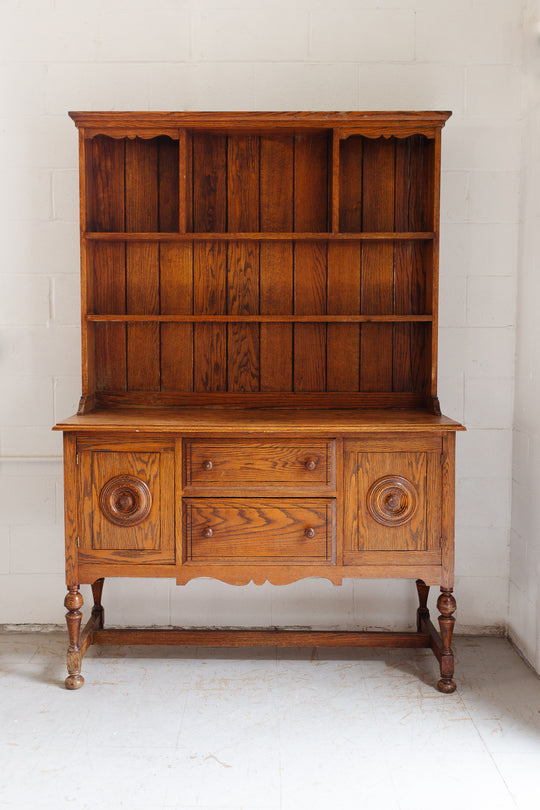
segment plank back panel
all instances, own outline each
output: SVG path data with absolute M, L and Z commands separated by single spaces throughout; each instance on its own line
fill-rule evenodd
M 421 231 L 429 226 L 429 195 L 426 190 L 426 178 L 429 142 L 421 135 L 396 141 L 395 230 L 400 231 Z M 426 269 L 425 265 L 426 251 L 432 250 L 431 243 L 427 247 L 423 243 L 398 241 L 395 246 L 394 314 L 419 314 L 430 311 L 426 300 Z M 427 330 L 425 324 L 394 324 L 393 347 L 393 391 L 419 391 L 425 389 L 427 381 Z
M 337 243 L 328 245 L 328 314 L 360 314 L 361 270 L 361 243 L 352 243 Z M 327 324 L 327 390 L 333 392 L 358 392 L 360 388 L 360 336 L 361 328 L 359 324 L 334 324 Z
M 356 134 L 341 136 L 337 133 L 263 134 L 181 131 L 178 141 L 159 133 L 153 138 L 95 136 L 87 142 L 86 228 L 97 232 L 178 233 L 318 233 L 329 229 L 329 190 L 334 176 L 334 217 L 341 233 L 428 232 L 435 226 L 434 203 L 435 141 L 422 135 L 371 138 Z M 92 310 L 98 314 L 177 315 L 431 315 L 436 240 L 294 241 L 168 241 L 143 238 L 128 242 L 106 241 L 86 243 L 91 267 Z M 139 323 L 88 324 L 95 337 L 96 388 L 99 392 L 258 393 L 423 393 L 431 384 L 431 323 L 294 323 Z
M 189 242 L 179 244 L 165 243 L 160 246 L 160 314 L 193 314 L 193 244 Z M 193 391 L 193 325 L 189 323 L 161 323 L 161 391 Z
M 161 243 L 159 247 L 160 275 L 160 314 L 192 314 L 193 285 L 192 256 L 192 244 Z M 191 324 L 173 323 L 162 323 L 160 327 L 160 390 L 165 391 L 190 391 L 193 387 L 193 328 Z M 159 232 L 175 232 L 179 230 L 180 210 L 179 177 L 180 172 L 179 143 L 166 137 L 156 138 L 158 149 L 158 176 Z M 182 141 L 183 148 L 186 144 L 185 137 Z
M 125 154 L 124 141 L 99 136 L 89 144 L 92 168 L 92 182 L 88 188 L 87 206 L 88 218 L 87 226 L 98 231 L 124 231 L 125 227 L 125 177 L 124 168 Z M 93 307 L 95 312 L 105 314 L 126 313 L 125 245 L 121 244 L 96 243 L 89 252 L 90 264 L 93 275 Z M 126 371 L 126 324 L 96 324 L 94 328 L 96 381 L 96 390 L 112 390 L 125 391 L 127 382 Z
M 259 231 L 259 139 L 254 136 L 228 137 L 227 175 L 228 231 L 233 232 Z M 259 314 L 259 247 L 256 243 L 239 242 L 228 245 L 227 299 L 227 313 L 232 314 Z M 254 392 L 259 390 L 259 324 L 232 323 L 228 325 L 227 351 L 228 355 L 228 371 L 227 390 L 231 392 Z
M 326 231 L 328 223 L 328 136 L 304 135 L 295 137 L 294 172 L 294 229 L 298 232 L 315 232 Z M 327 301 L 327 243 L 296 243 L 294 266 L 294 314 L 325 314 Z M 294 328 L 294 392 L 313 392 L 326 390 L 326 324 L 296 324 Z
M 294 141 L 292 137 L 282 137 L 276 138 L 260 137 L 260 229 L 267 232 L 292 232 L 293 226 Z M 260 314 L 293 314 L 293 247 L 290 241 L 260 244 Z M 260 391 L 292 391 L 293 326 L 289 324 L 260 324 Z
M 158 153 L 154 142 L 136 138 L 125 142 L 126 202 L 126 232 L 157 231 L 159 218 L 158 203 Z M 159 314 L 159 245 L 148 242 L 136 243 L 126 243 L 126 310 L 128 314 Z M 128 390 L 155 391 L 160 389 L 160 367 L 159 360 L 160 344 L 159 323 L 138 324 L 127 324 L 127 366 Z
M 328 244 L 328 314 L 360 314 L 361 270 L 361 244 L 353 243 Z M 329 324 L 327 328 L 327 391 L 360 391 L 360 325 Z M 362 228 L 362 165 L 363 139 L 359 136 L 352 136 L 339 142 L 339 227 L 341 232 L 360 232 Z
M 225 136 L 194 134 L 193 139 L 193 229 L 198 232 L 227 231 L 227 141 Z M 194 314 L 227 314 L 227 245 L 220 242 L 194 243 Z M 194 325 L 194 391 L 215 392 L 227 390 L 227 325 L 207 323 Z
M 366 139 L 363 145 L 363 205 L 362 222 L 364 231 L 392 231 L 394 224 L 395 158 L 395 143 L 393 139 L 378 138 L 373 140 Z M 392 243 L 377 242 L 362 244 L 362 314 L 393 314 L 394 247 Z M 361 338 L 361 391 L 392 391 L 392 368 L 393 330 L 391 325 L 381 324 L 363 324 Z

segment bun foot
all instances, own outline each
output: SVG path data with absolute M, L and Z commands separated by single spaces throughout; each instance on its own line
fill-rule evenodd
M 84 684 L 84 679 L 82 675 L 78 674 L 79 675 L 69 675 L 65 680 L 65 687 L 69 690 L 75 690 L 81 688 Z
M 456 689 L 456 684 L 454 680 L 450 678 L 441 678 L 438 682 L 437 686 L 439 691 L 443 693 L 448 694 L 453 693 Z

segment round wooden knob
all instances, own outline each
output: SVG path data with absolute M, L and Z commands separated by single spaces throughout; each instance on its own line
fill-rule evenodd
M 212 528 L 208 527 L 206 528 L 205 528 L 203 532 L 203 536 L 208 539 L 212 537 L 213 536 L 213 532 Z
M 306 528 L 304 534 L 307 539 L 311 539 L 315 537 L 315 532 L 314 528 L 310 527 Z
M 208 471 L 212 469 L 213 468 L 213 464 L 211 460 L 205 460 L 202 465 L 204 470 Z
M 315 469 L 317 465 L 317 459 L 313 457 L 308 457 L 305 462 L 304 465 L 307 470 L 311 471 L 315 470 Z

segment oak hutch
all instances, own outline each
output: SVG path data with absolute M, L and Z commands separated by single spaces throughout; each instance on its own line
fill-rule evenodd
M 82 322 L 82 396 L 79 412 L 55 426 L 64 433 L 68 656 L 68 689 L 82 687 L 81 660 L 90 643 L 141 643 L 394 646 L 431 647 L 440 663 L 439 690 L 453 692 L 453 575 L 454 439 L 461 425 L 441 415 L 437 398 L 437 323 L 441 131 L 449 112 L 302 113 L 125 113 L 71 112 L 79 131 Z M 415 578 L 420 602 L 416 633 L 397 633 L 260 630 L 104 630 L 101 597 L 104 577 L 173 577 L 181 585 L 200 575 L 232 583 L 289 583 L 305 577 L 325 577 L 338 586 L 344 578 Z M 81 631 L 81 583 L 91 584 L 95 603 L 86 627 Z M 430 585 L 440 586 L 438 632 L 428 617 L 427 599 Z

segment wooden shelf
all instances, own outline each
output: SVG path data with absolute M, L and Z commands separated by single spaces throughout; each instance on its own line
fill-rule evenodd
M 85 232 L 82 237 L 91 241 L 120 242 L 147 242 L 225 241 L 297 241 L 301 242 L 320 241 L 429 241 L 434 239 L 435 232 L 380 232 L 334 233 L 326 232 L 310 233 L 288 232 L 281 233 L 275 232 L 241 232 L 237 233 L 197 232 L 185 233 L 165 232 Z
M 233 315 L 229 314 L 223 315 L 200 315 L 183 314 L 177 315 L 127 314 L 123 315 L 99 314 L 90 314 L 85 317 L 88 322 L 112 323 L 176 323 L 205 323 L 209 322 L 220 323 L 400 323 L 433 322 L 433 316 L 429 315 Z

